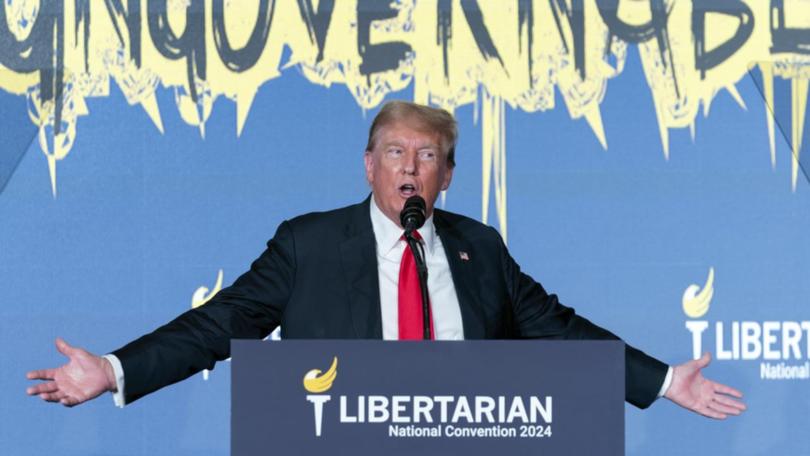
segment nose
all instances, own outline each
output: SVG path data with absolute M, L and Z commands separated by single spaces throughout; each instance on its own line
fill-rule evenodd
M 416 175 L 418 170 L 418 154 L 414 151 L 409 151 L 408 153 L 404 154 L 403 171 L 404 174 L 412 175 Z

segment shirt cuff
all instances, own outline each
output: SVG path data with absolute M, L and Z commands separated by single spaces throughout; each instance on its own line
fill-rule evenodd
M 660 390 L 657 396 L 657 398 L 663 397 L 666 393 L 671 385 L 672 381 L 673 373 L 673 368 L 670 366 L 668 366 L 668 370 Z
M 125 385 L 123 368 L 118 358 L 113 353 L 102 356 L 110 362 L 114 372 L 116 385 L 116 392 L 112 393 L 115 406 L 120 408 L 124 408 L 125 402 L 124 389 Z

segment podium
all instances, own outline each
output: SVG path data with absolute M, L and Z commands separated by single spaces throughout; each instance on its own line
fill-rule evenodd
M 259 341 L 236 340 L 232 342 L 231 449 L 232 456 L 279 455 L 469 455 L 624 455 L 624 343 L 617 341 L 436 341 L 308 340 Z

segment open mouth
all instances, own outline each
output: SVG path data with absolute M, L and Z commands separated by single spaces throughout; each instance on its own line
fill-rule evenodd
M 416 187 L 412 184 L 404 184 L 399 187 L 399 191 L 402 196 L 406 198 L 417 194 Z

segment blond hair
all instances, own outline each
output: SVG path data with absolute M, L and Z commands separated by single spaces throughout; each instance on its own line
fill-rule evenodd
M 442 140 L 442 146 L 446 154 L 447 164 L 452 169 L 455 165 L 455 147 L 458 135 L 456 122 L 452 115 L 446 110 L 400 100 L 386 102 L 374 119 L 370 128 L 366 150 L 370 151 L 374 149 L 379 131 L 382 127 L 404 120 L 417 123 L 419 127 L 431 132 L 439 134 Z

